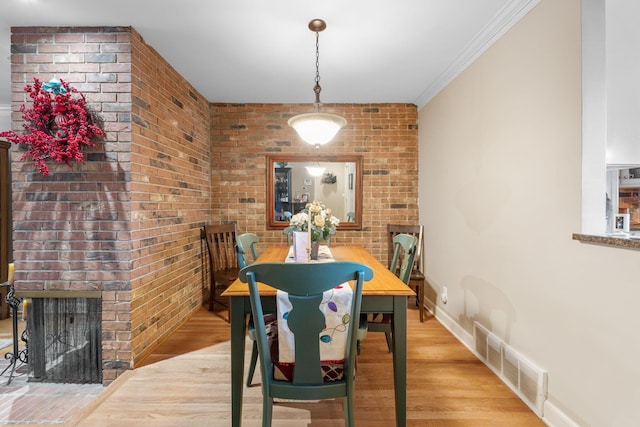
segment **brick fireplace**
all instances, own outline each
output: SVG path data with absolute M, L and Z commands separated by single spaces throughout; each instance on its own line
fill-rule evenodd
M 204 285 L 200 229 L 209 219 L 210 179 L 208 102 L 130 27 L 61 28 L 12 27 L 12 128 L 22 129 L 21 104 L 27 101 L 23 87 L 37 77 L 43 82 L 55 77 L 65 80 L 85 95 L 89 104 L 103 119 L 106 139 L 84 153 L 87 161 L 69 166 L 54 163 L 48 178 L 39 174 L 31 161 L 21 161 L 22 147 L 11 147 L 13 204 L 12 211 L 16 293 L 34 298 L 47 298 L 49 294 L 91 292 L 100 301 L 99 320 L 101 379 L 107 385 L 123 371 L 132 368 L 201 304 Z M 75 352 L 58 357 L 73 358 L 84 352 L 89 344 L 84 342 Z M 64 313 L 60 321 L 78 320 L 83 309 L 76 313 Z

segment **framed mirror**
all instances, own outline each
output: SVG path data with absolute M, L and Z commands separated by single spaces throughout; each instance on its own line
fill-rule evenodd
M 332 214 L 340 219 L 339 230 L 360 230 L 362 226 L 362 187 L 363 157 L 355 155 L 288 155 L 281 154 L 267 156 L 267 229 L 283 229 L 287 227 L 291 216 L 301 211 L 307 203 L 315 200 L 322 201 L 327 208 L 331 208 Z

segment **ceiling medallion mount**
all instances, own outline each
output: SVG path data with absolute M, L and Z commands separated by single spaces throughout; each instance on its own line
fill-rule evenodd
M 326 23 L 324 20 L 320 19 L 314 19 L 309 22 L 308 28 L 313 32 L 317 32 L 315 33 L 321 32 L 326 29 Z
M 297 115 L 288 120 L 289 126 L 293 127 L 302 139 L 306 142 L 316 146 L 316 149 L 332 140 L 340 129 L 346 125 L 346 120 L 342 117 L 334 114 L 324 113 L 320 112 L 321 103 L 320 98 L 321 86 L 320 88 L 319 61 L 319 33 L 326 28 L 326 22 L 321 19 L 314 19 L 309 22 L 308 26 L 311 31 L 316 33 L 316 68 L 315 85 L 313 89 L 315 95 L 314 112 Z

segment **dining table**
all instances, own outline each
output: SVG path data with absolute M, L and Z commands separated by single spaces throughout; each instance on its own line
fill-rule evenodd
M 361 309 L 361 313 L 387 313 L 391 315 L 393 364 L 396 426 L 406 426 L 406 362 L 407 340 L 407 298 L 415 294 L 412 290 L 362 246 L 330 246 L 330 252 L 335 261 L 351 261 L 363 263 L 371 268 L 374 272 L 372 280 L 365 282 L 363 287 Z M 248 316 L 251 312 L 248 285 L 237 278 L 221 295 L 229 298 L 230 337 L 231 343 L 231 387 L 232 427 L 241 427 L 242 412 L 245 341 L 246 337 Z M 273 246 L 266 249 L 255 262 L 285 262 L 290 254 L 290 246 Z M 276 313 L 276 290 L 270 286 L 260 283 L 259 290 L 265 313 Z

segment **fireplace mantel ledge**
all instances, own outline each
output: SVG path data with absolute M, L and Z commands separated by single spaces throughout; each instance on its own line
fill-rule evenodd
M 17 298 L 101 298 L 103 292 L 99 291 L 87 291 L 77 290 L 63 291 L 37 290 L 18 290 L 16 289 L 15 293 Z

